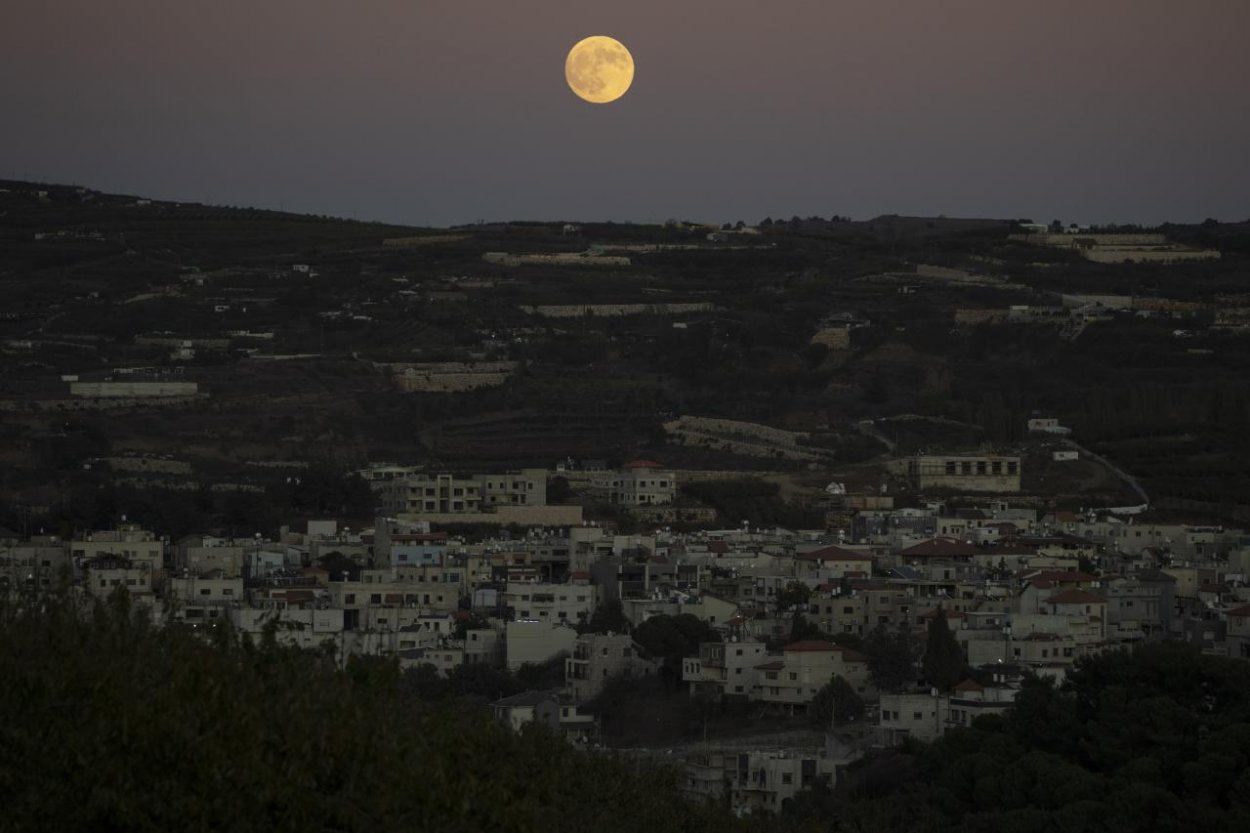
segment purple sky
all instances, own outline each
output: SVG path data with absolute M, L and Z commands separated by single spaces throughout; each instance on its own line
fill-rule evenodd
M 0 25 L 0 176 L 40 179 L 158 197 L 440 225 L 486 219 L 747 220 L 793 215 L 945 214 L 1091 222 L 1238 220 L 1250 218 L 1250 5 L 1247 0 L 773 0 L 303 0 L 8 0 Z M 615 105 L 586 105 L 564 86 L 563 63 L 568 47 L 587 34 L 610 34 L 625 43 L 638 62 L 634 88 Z

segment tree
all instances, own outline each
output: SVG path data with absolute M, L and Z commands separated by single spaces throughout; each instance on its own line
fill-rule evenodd
M 919 641 L 904 626 L 892 631 L 879 626 L 868 634 L 864 642 L 864 650 L 868 657 L 869 674 L 874 686 L 883 691 L 897 691 L 917 681 L 916 665 L 920 655 Z
M 692 614 L 683 614 L 671 616 L 661 614 L 649 618 L 633 630 L 633 638 L 648 656 L 663 659 L 663 672 L 672 685 L 681 678 L 681 663 L 685 657 L 697 654 L 700 643 L 721 641 L 720 634 L 708 624 Z
M 630 623 L 624 614 L 622 603 L 619 599 L 609 599 L 597 607 L 586 622 L 578 626 L 577 631 L 582 634 L 591 633 L 629 633 L 631 629 Z
M 864 703 L 861 697 L 845 679 L 834 673 L 829 681 L 813 698 L 808 708 L 809 721 L 818 726 L 828 726 L 835 722 L 845 722 L 857 719 L 863 715 Z
M 963 652 L 949 627 L 944 609 L 939 607 L 928 629 L 923 664 L 924 677 L 928 683 L 942 691 L 947 691 L 960 681 L 965 665 Z
M 806 584 L 796 581 L 790 581 L 774 595 L 774 601 L 778 615 L 793 609 L 797 614 L 799 608 L 806 605 L 810 598 L 811 590 Z

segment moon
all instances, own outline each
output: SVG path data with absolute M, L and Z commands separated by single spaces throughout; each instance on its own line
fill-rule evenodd
M 617 100 L 629 90 L 634 77 L 634 61 L 628 49 L 617 40 L 606 36 L 590 36 L 576 43 L 569 52 L 565 64 L 566 80 L 571 90 L 585 101 L 597 104 L 605 104 Z

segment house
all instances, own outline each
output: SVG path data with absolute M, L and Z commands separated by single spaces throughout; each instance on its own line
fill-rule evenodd
M 657 672 L 659 663 L 642 658 L 640 647 L 628 635 L 588 633 L 577 637 L 571 655 L 565 661 L 565 682 L 564 693 L 571 702 L 579 703 L 591 700 L 599 694 L 608 680 L 615 677 L 636 677 L 651 676 Z
M 800 791 L 814 786 L 819 779 L 831 783 L 834 775 L 834 761 L 816 751 L 750 751 L 728 756 L 726 760 L 729 789 L 729 806 L 734 813 L 740 815 L 761 811 L 777 814 Z
M 524 620 L 535 619 L 540 621 L 578 623 L 587 620 L 595 607 L 595 595 L 592 586 L 580 585 L 509 581 L 506 585 L 503 602 L 515 618 Z
M 1250 659 L 1250 605 L 1244 605 L 1228 611 L 1226 615 L 1227 621 L 1226 640 L 1228 644 L 1228 655 L 1245 659 Z
M 1004 714 L 1014 701 L 1019 689 L 1000 681 L 988 687 L 969 679 L 958 684 L 947 694 L 933 689 L 926 693 L 882 694 L 878 714 L 877 737 L 880 744 L 887 747 L 900 745 L 906 737 L 928 742 L 936 739 L 952 729 L 969 727 L 978 716 Z
M 540 664 L 549 661 L 562 654 L 571 655 L 578 638 L 577 631 L 570 625 L 537 620 L 518 620 L 505 623 L 504 637 L 506 665 L 509 671 L 516 671 L 525 663 Z
M 794 557 L 795 577 L 801 579 L 813 579 L 821 581 L 835 580 L 851 574 L 871 575 L 874 559 L 869 555 L 836 546 L 827 546 L 816 550 L 798 553 Z
M 766 658 L 766 647 L 762 642 L 754 641 L 700 643 L 698 657 L 687 657 L 683 662 L 682 679 L 688 683 L 691 695 L 707 696 L 714 700 L 733 699 L 746 700 L 752 696 L 757 683 L 757 669 Z
M 222 571 L 215 570 L 196 576 L 173 577 L 168 580 L 165 593 L 168 616 L 173 621 L 197 622 L 223 618 L 225 609 L 245 602 L 242 578 L 226 576 Z
M 907 473 L 919 490 L 946 489 L 970 492 L 1015 493 L 1020 491 L 1021 477 L 1021 458 L 1014 456 L 988 455 L 919 455 L 908 461 Z
M 581 713 L 578 708 L 567 700 L 559 689 L 545 691 L 528 691 L 498 700 L 491 704 L 495 718 L 517 732 L 528 723 L 537 723 L 562 734 L 570 741 L 587 743 L 597 739 L 598 729 L 594 716 Z
M 150 573 L 164 568 L 164 543 L 152 532 L 133 525 L 124 525 L 115 530 L 99 531 L 89 533 L 70 542 L 71 557 L 78 563 L 106 556 L 113 556 L 146 565 Z
M 766 657 L 768 661 L 755 667 L 758 673 L 753 699 L 768 704 L 773 704 L 785 711 L 793 713 L 797 709 L 805 709 L 815 695 L 836 675 L 842 677 L 860 694 L 866 695 L 870 692 L 866 656 L 832 642 L 811 640 L 793 643 L 783 648 L 780 658 Z

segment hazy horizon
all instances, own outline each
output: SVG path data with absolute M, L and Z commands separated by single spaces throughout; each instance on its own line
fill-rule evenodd
M 680 6 L 644 0 L 616 9 L 555 0 L 512 6 L 472 0 L 454 4 L 380 0 L 347 6 L 327 0 L 224 0 L 213 5 L 167 0 L 53 0 L 24 6 L 0 32 L 0 97 L 8 122 L 0 137 L 0 175 L 180 201 L 245 206 L 437 227 L 487 220 L 663 221 L 672 217 L 719 223 L 794 216 L 937 215 L 1132 224 L 1250 220 L 1250 102 L 1241 87 L 1250 70 L 1250 5 L 1203 0 L 1183 5 L 1165 0 L 1055 0 L 1043 7 L 1006 7 L 988 0 L 758 3 L 753 0 L 690 0 Z M 595 107 L 575 98 L 562 79 L 566 49 L 586 34 L 609 34 L 623 41 L 637 60 L 636 84 L 618 103 Z

